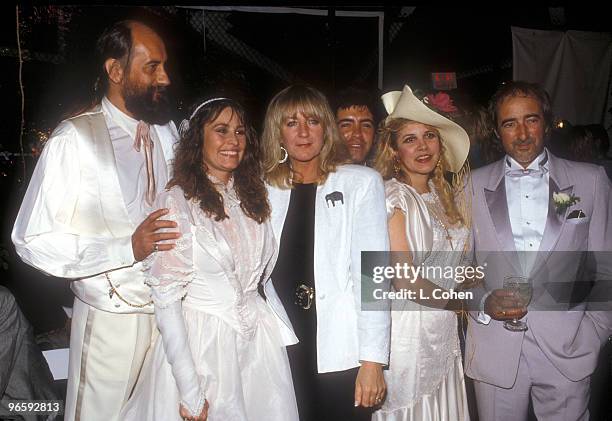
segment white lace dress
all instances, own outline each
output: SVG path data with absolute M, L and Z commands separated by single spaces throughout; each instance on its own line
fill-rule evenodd
M 393 303 L 390 360 L 389 369 L 384 371 L 387 388 L 387 396 L 381 408 L 373 414 L 372 421 L 468 421 L 469 417 L 457 327 L 457 317 L 453 311 L 433 310 L 410 301 Z M 430 183 L 431 192 L 420 195 L 409 186 L 392 178 L 385 183 L 388 214 L 392 215 L 397 208 L 406 214 L 407 235 L 411 246 L 428 244 L 431 250 L 415 250 L 423 253 L 413 253 L 414 263 L 432 267 L 453 267 L 462 263 L 462 252 L 469 238 L 469 230 L 462 226 L 449 228 L 453 252 L 445 229 L 438 219 L 444 213 L 439 199 Z M 451 279 L 427 278 L 444 289 L 456 288 L 457 284 Z M 433 229 L 433 237 L 428 240 L 424 234 Z
M 186 201 L 180 188 L 175 187 L 159 196 L 157 205 L 171 209 L 166 219 L 175 220 L 182 235 L 173 251 L 154 253 L 147 261 L 147 281 L 151 286 L 160 335 L 150 350 L 132 396 L 120 416 L 121 420 L 180 421 L 179 402 L 193 413 L 199 413 L 206 397 L 209 403 L 208 421 L 276 420 L 281 421 L 299 420 L 286 350 L 281 341 L 277 317 L 256 290 L 261 279 L 267 279 L 275 261 L 275 242 L 269 223 L 260 224 L 244 215 L 231 183 L 226 190 L 220 189 L 229 219 L 218 222 L 206 216 L 194 201 Z

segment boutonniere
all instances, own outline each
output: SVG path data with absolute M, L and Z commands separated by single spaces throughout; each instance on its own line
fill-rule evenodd
M 580 201 L 580 198 L 572 194 L 563 193 L 559 193 L 553 192 L 553 200 L 556 210 L 557 214 L 562 215 L 566 210 L 566 209 Z

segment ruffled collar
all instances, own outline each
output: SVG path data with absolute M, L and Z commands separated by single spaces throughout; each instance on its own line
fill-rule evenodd
M 234 185 L 234 178 L 232 174 L 229 179 L 227 183 L 225 183 L 213 175 L 208 173 L 206 175 L 223 198 L 225 206 L 229 208 L 235 207 L 240 205 L 240 201 L 235 190 Z

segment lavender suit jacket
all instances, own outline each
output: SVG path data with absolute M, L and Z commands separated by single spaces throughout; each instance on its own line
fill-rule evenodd
M 545 228 L 536 262 L 529 274 L 534 283 L 534 298 L 525 319 L 541 350 L 558 370 L 570 380 L 577 381 L 591 375 L 595 368 L 601 345 L 612 332 L 612 313 L 610 304 L 603 303 L 595 310 L 589 299 L 580 300 L 577 304 L 564 304 L 553 306 L 560 301 L 550 290 L 550 286 L 563 286 L 562 292 L 572 291 L 579 282 L 612 279 L 612 260 L 609 253 L 587 253 L 593 251 L 612 251 L 612 186 L 603 169 L 594 165 L 567 161 L 549 154 L 549 206 Z M 503 159 L 473 172 L 472 184 L 472 203 L 474 254 L 476 265 L 486 263 L 484 287 L 476 290 L 477 301 L 485 292 L 502 287 L 504 276 L 521 274 L 519 259 L 515 247 L 509 218 L 504 179 L 505 164 Z M 524 333 L 505 330 L 501 322 L 493 320 L 486 326 L 476 320 L 477 312 L 470 312 L 465 354 L 466 374 L 476 380 L 507 388 L 512 387 L 516 378 Z M 579 197 L 581 201 L 559 215 L 556 211 L 552 197 L 553 192 L 565 192 Z M 609 293 L 609 282 L 597 282 L 590 291 L 591 297 L 602 297 Z M 577 219 L 567 218 L 573 210 L 582 210 L 586 217 Z M 556 308 L 545 312 L 544 308 Z

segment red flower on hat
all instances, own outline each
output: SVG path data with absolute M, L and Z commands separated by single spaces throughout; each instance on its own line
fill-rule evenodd
M 424 98 L 424 102 L 431 107 L 432 107 L 439 111 L 447 113 L 454 113 L 458 111 L 458 108 L 454 105 L 452 100 L 448 94 L 443 92 L 440 92 L 435 94 L 429 94 Z

